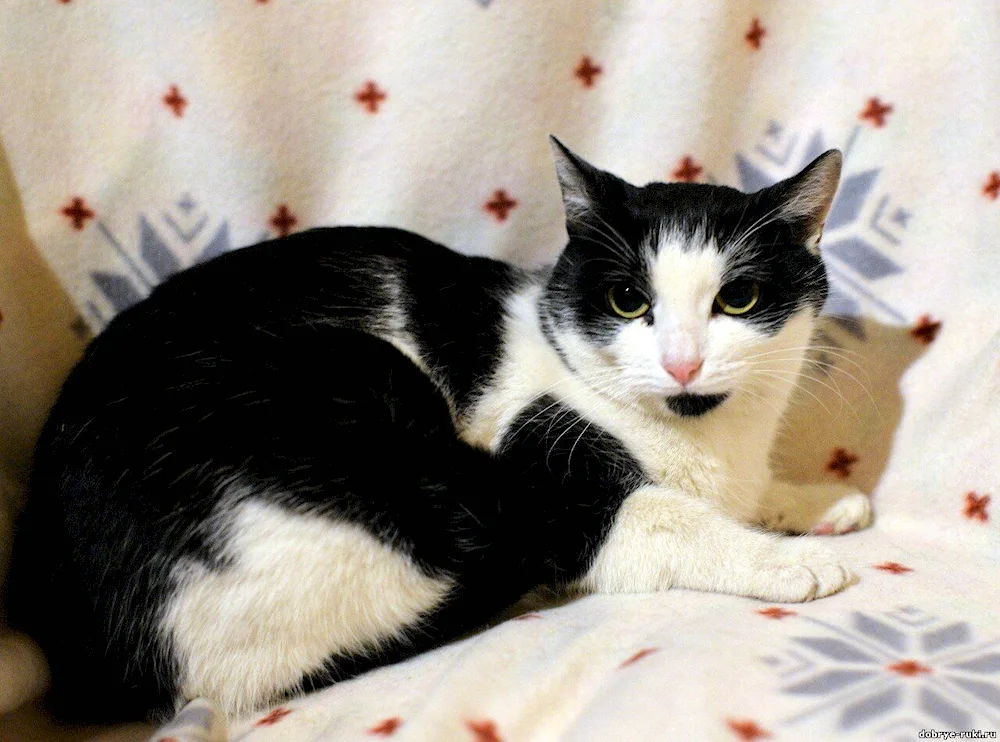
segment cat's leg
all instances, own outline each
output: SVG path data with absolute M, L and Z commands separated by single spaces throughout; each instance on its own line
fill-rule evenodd
M 777 481 L 773 481 L 762 495 L 756 516 L 757 522 L 772 530 L 786 533 L 826 535 L 841 534 L 866 528 L 871 525 L 873 518 L 872 504 L 869 496 L 848 485 L 837 483 L 811 484 L 799 484 Z
M 824 544 L 811 540 L 778 537 L 738 523 L 706 503 L 679 492 L 651 485 L 640 488 L 623 502 L 612 526 L 580 584 L 584 588 L 600 592 L 646 592 L 678 587 L 753 597 L 768 601 L 789 602 L 806 601 L 836 593 L 856 581 L 854 574 Z
M 780 537 L 737 522 L 708 503 L 678 491 L 649 484 L 636 461 L 613 436 L 555 399 L 543 397 L 524 410 L 515 422 L 499 453 L 518 473 L 531 496 L 523 509 L 524 546 L 545 545 L 546 578 L 600 592 L 648 592 L 680 587 L 791 602 L 808 600 L 837 592 L 853 582 L 855 576 L 826 546 L 814 540 Z

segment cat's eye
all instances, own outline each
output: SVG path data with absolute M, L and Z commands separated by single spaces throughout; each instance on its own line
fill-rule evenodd
M 647 313 L 650 306 L 645 296 L 636 288 L 627 284 L 621 283 L 610 287 L 607 293 L 608 305 L 615 314 L 626 319 L 636 319 Z
M 724 285 L 717 294 L 715 300 L 717 306 L 723 313 L 733 316 L 743 315 L 755 307 L 760 297 L 760 286 L 755 282 L 744 279 L 738 279 Z

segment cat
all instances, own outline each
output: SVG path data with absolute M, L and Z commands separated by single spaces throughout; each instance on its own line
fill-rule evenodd
M 772 480 L 768 454 L 801 368 L 828 288 L 817 244 L 840 177 L 841 154 L 831 149 L 791 179 L 749 195 L 721 185 L 653 183 L 639 188 L 589 164 L 552 138 L 569 240 L 553 266 L 535 271 L 456 252 L 404 230 L 369 227 L 319 228 L 234 251 L 175 275 L 109 324 L 67 379 L 37 448 L 31 511 L 18 531 L 34 575 L 11 578 L 24 614 L 51 658 L 56 711 L 79 718 L 111 713 L 160 718 L 191 697 L 209 696 L 232 717 L 425 650 L 480 626 L 537 585 L 609 593 L 662 591 L 674 586 L 779 601 L 806 601 L 841 591 L 857 578 L 819 539 L 794 539 L 767 532 L 842 532 L 870 524 L 868 496 L 847 487 L 807 488 Z

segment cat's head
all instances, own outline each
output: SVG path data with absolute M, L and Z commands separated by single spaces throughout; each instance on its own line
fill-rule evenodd
M 787 394 L 801 368 L 816 318 L 827 296 L 827 281 L 817 244 L 839 180 L 842 154 L 832 149 L 816 159 L 798 175 L 749 195 L 725 186 L 653 183 L 639 188 L 592 166 L 551 138 L 563 197 L 569 242 L 554 267 L 542 299 L 543 327 L 565 363 L 594 389 L 621 402 L 686 417 L 702 415 L 740 393 L 766 398 L 777 388 Z

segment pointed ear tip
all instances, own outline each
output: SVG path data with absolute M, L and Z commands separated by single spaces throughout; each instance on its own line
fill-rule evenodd
M 830 149 L 821 155 L 819 159 L 824 163 L 827 163 L 831 166 L 841 167 L 843 162 L 843 153 L 838 149 Z

